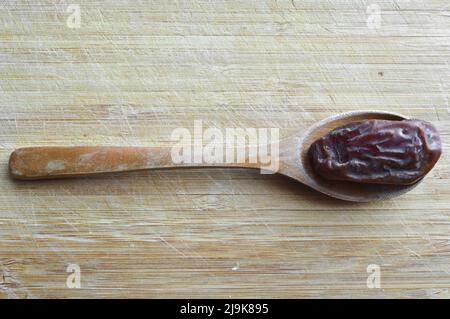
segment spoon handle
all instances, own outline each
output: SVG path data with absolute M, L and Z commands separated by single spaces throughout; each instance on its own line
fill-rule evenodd
M 199 161 L 198 162 L 178 163 L 178 160 L 174 161 L 172 157 L 172 148 L 168 147 L 79 147 L 33 147 L 17 149 L 10 155 L 9 166 L 10 174 L 13 178 L 25 180 L 83 176 L 93 174 L 132 171 L 147 169 L 158 168 L 183 167 L 236 167 L 259 168 L 258 163 L 251 163 L 247 162 L 238 164 L 234 163 L 216 163 L 206 164 Z

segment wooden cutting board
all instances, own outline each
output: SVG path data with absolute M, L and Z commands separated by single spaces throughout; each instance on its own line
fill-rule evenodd
M 450 165 L 449 161 L 450 115 L 450 8 L 446 0 L 412 1 L 322 1 L 115 1 L 27 1 L 6 0 L 0 11 L 0 161 L 3 166 L 0 175 L 0 296 L 5 298 L 40 297 L 283 297 L 420 297 L 449 298 L 450 281 Z M 48 145 L 164 145 L 175 128 L 193 129 L 194 120 L 202 120 L 204 127 L 279 127 L 281 137 L 291 134 L 301 122 L 313 123 L 338 112 L 373 109 L 393 111 L 433 122 L 441 132 L 444 149 L 439 164 L 418 188 L 401 198 L 372 204 L 354 204 L 332 199 L 282 177 L 242 169 L 164 170 L 80 179 L 37 182 L 14 182 L 7 177 L 7 163 L 10 152 L 17 147 Z

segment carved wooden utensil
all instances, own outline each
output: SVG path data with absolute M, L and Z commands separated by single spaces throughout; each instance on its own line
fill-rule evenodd
M 171 159 L 171 147 L 97 147 L 33 147 L 17 149 L 11 154 L 9 166 L 11 176 L 16 179 L 30 180 L 83 176 L 94 174 L 130 171 L 161 168 L 186 167 L 239 167 L 256 169 L 267 166 L 257 160 L 231 164 L 194 164 L 174 164 Z M 399 114 L 381 111 L 358 111 L 339 114 L 321 121 L 309 128 L 305 127 L 299 128 L 300 134 L 289 137 L 280 141 L 279 146 L 279 159 L 273 159 L 279 161 L 277 173 L 287 176 L 330 196 L 349 201 L 363 202 L 386 199 L 398 196 L 414 188 L 420 181 L 412 185 L 400 185 L 366 184 L 327 180 L 318 176 L 313 170 L 308 154 L 308 149 L 313 142 L 333 129 L 351 122 L 369 119 L 402 120 L 407 118 Z

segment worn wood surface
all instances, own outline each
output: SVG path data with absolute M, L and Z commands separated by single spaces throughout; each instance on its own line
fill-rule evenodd
M 0 14 L 0 158 L 3 168 L 0 173 L 0 296 L 5 298 L 42 297 L 421 297 L 449 298 L 450 282 L 450 170 L 449 156 L 450 120 L 450 7 L 447 0 L 310 1 L 77 1 L 81 15 L 80 28 L 74 28 L 67 7 L 75 1 L 8 1 L 2 1 Z M 419 187 L 402 197 L 374 204 L 353 204 L 332 199 L 285 178 L 243 169 L 161 170 L 82 179 L 35 182 L 14 182 L 7 177 L 7 159 L 13 148 L 31 146 L 95 145 L 154 146 L 166 144 L 176 127 L 192 128 L 195 120 L 203 120 L 204 126 L 227 127 L 279 127 L 281 136 L 291 134 L 301 122 L 311 124 L 338 112 L 375 109 L 394 111 L 433 122 L 442 133 L 444 151 L 439 164 Z M 75 264 L 81 268 L 81 289 L 66 287 L 68 265 Z M 380 266 L 381 288 L 369 289 L 366 284 L 368 265 Z M 379 29 L 372 18 L 374 2 L 381 10 Z

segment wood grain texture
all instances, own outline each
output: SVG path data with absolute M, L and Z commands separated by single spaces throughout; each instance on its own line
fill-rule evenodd
M 4 167 L 0 174 L 0 296 L 5 298 L 140 297 L 421 297 L 448 298 L 450 285 L 450 167 L 449 159 L 450 117 L 450 8 L 446 0 L 314 1 L 77 1 L 81 11 L 80 29 L 67 27 L 67 7 L 74 1 L 3 1 L 0 16 L 0 160 Z M 193 128 L 194 120 L 202 120 L 205 126 L 228 127 L 278 127 L 282 136 L 292 134 L 296 128 L 344 111 L 375 109 L 391 111 L 430 121 L 442 132 L 443 154 L 435 169 L 417 188 L 402 197 L 374 204 L 353 204 L 332 199 L 285 178 L 243 169 L 166 170 L 130 173 L 86 179 L 18 183 L 7 178 L 7 161 L 12 150 L 19 147 L 81 145 L 166 146 L 175 127 Z M 68 264 L 78 264 L 81 269 L 81 289 L 69 289 L 66 285 Z M 381 266 L 381 289 L 367 289 L 367 268 L 371 263 Z M 367 7 L 375 2 L 381 9 L 380 29 L 367 28 Z

